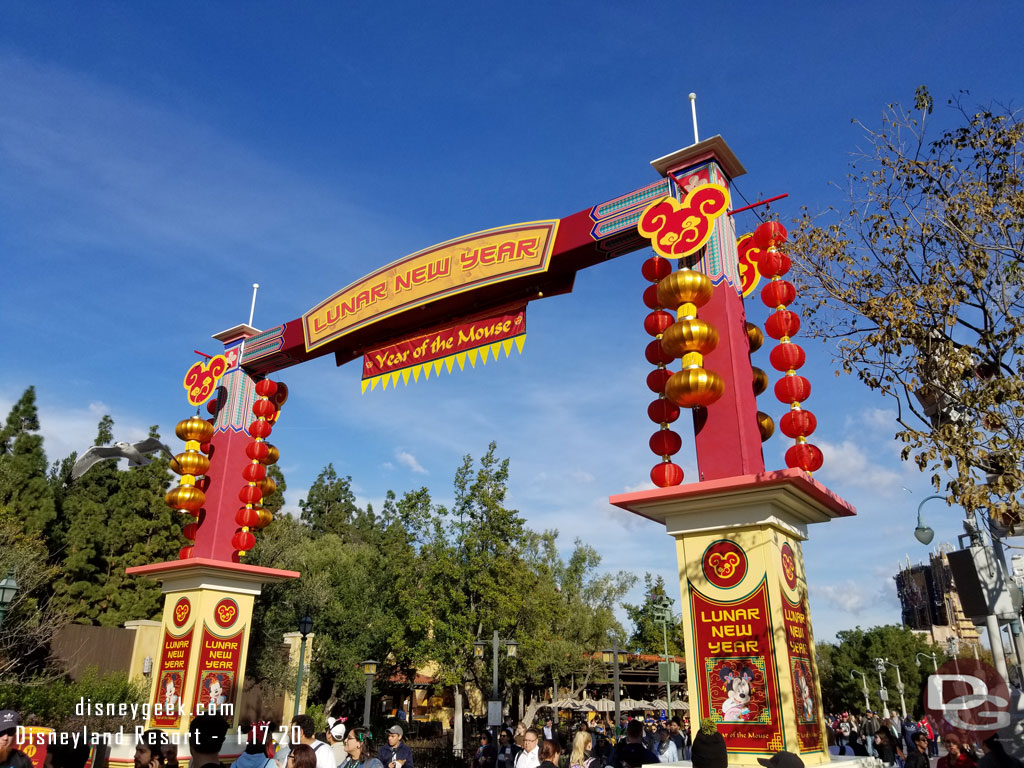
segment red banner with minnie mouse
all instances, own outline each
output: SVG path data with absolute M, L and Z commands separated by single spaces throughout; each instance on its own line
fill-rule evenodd
M 689 595 L 695 642 L 696 670 L 700 718 L 715 721 L 729 752 L 770 755 L 783 748 L 783 730 L 766 581 L 762 581 L 753 593 L 736 601 L 719 601 L 707 597 L 691 587 Z

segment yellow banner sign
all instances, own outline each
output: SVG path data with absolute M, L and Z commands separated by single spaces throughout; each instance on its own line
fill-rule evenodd
M 547 270 L 558 226 L 558 219 L 517 224 L 473 234 L 437 245 L 395 262 L 356 282 L 322 302 L 302 317 L 306 350 L 310 351 L 378 320 L 441 298 L 484 286 Z

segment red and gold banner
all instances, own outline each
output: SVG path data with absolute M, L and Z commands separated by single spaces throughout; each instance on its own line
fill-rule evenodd
M 815 697 L 815 691 L 819 689 L 815 684 L 816 672 L 813 661 L 810 630 L 807 619 L 806 598 L 802 596 L 798 603 L 794 604 L 783 593 L 783 615 L 796 712 L 797 732 L 801 750 L 810 751 L 823 749 L 821 725 L 818 718 L 818 703 Z
M 306 350 L 310 351 L 371 323 L 440 298 L 483 286 L 547 271 L 558 227 L 558 219 L 513 225 L 474 234 L 440 244 L 397 261 L 343 289 L 304 314 L 302 319 Z
M 192 710 L 196 714 L 215 714 L 225 711 L 225 706 L 233 707 L 237 691 L 237 687 L 241 682 L 237 676 L 242 659 L 242 650 L 244 639 L 244 630 L 230 637 L 221 637 L 214 634 L 204 624 L 198 664 L 198 682 Z M 227 709 L 226 714 L 231 715 L 232 709 Z
M 162 728 L 177 728 L 184 714 L 181 696 L 187 680 L 191 650 L 193 629 L 178 637 L 165 630 L 157 676 L 157 683 L 151 709 L 150 726 Z M 180 600 L 176 610 L 180 613 L 182 604 Z
M 443 367 L 450 373 L 456 362 L 462 370 L 467 359 L 474 368 L 478 357 L 484 365 L 492 354 L 496 361 L 503 352 L 507 358 L 514 346 L 521 354 L 525 338 L 525 308 L 442 329 L 374 349 L 364 355 L 363 362 L 362 391 L 373 390 L 381 381 L 385 390 L 390 382 L 397 386 L 400 377 L 407 384 L 410 376 L 417 382 L 422 372 L 428 380 L 431 374 L 439 375 Z
M 691 586 L 689 594 L 696 657 L 699 719 L 709 719 L 716 723 L 730 753 L 772 754 L 783 748 L 784 738 L 777 677 L 774 661 L 767 584 L 763 579 L 754 592 L 736 601 L 719 601 L 706 597 Z
M 760 279 L 760 273 L 757 266 L 758 260 L 763 253 L 762 249 L 755 245 L 753 233 L 748 233 L 740 237 L 737 241 L 738 262 L 741 282 L 739 292 L 744 297 L 750 295 L 755 289 Z

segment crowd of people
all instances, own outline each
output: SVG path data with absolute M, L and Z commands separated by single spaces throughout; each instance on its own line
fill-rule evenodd
M 500 730 L 495 744 L 490 731 L 482 731 L 469 768 L 639 768 L 643 765 L 691 760 L 694 768 L 727 768 L 729 760 L 724 738 L 712 721 L 704 720 L 690 742 L 688 721 L 626 719 L 615 729 L 610 722 L 579 722 L 567 731 L 566 739 L 549 717 L 540 726 L 523 729 L 517 735 L 510 726 Z M 830 752 L 840 755 L 877 757 L 882 764 L 899 768 L 930 768 L 942 745 L 946 753 L 937 759 L 937 768 L 1024 768 L 1022 762 L 1007 753 L 995 735 L 972 745 L 952 731 L 941 734 L 930 719 L 888 717 L 869 711 L 862 715 L 846 712 L 826 718 Z M 402 725 L 393 725 L 386 730 L 385 743 L 378 748 L 368 728 L 346 728 L 344 721 L 329 719 L 326 732 L 319 739 L 312 717 L 302 714 L 290 721 L 294 742 L 276 743 L 273 724 L 262 720 L 249 727 L 244 752 L 231 764 L 231 768 L 414 768 L 414 751 L 405 743 Z M 222 717 L 204 715 L 192 719 L 188 735 L 191 768 L 218 768 L 229 725 Z M 164 732 L 154 729 L 143 732 L 135 745 L 134 768 L 180 768 L 176 744 Z M 15 732 L 21 720 L 16 712 L 0 710 L 0 768 L 32 768 L 28 757 L 15 746 Z M 796 755 L 782 750 L 769 758 L 758 758 L 766 768 L 803 768 L 803 761 Z M 49 760 L 51 768 L 63 768 L 62 764 Z
M 876 757 L 885 765 L 900 768 L 930 768 L 932 758 L 937 758 L 937 768 L 1024 768 L 1024 763 L 1008 753 L 995 735 L 991 735 L 975 744 L 967 742 L 954 730 L 940 735 L 937 725 L 927 715 L 916 721 L 910 717 L 886 716 L 869 710 L 862 715 L 847 712 L 828 716 L 826 722 L 830 751 L 839 755 Z M 939 743 L 946 749 L 946 754 L 939 757 Z

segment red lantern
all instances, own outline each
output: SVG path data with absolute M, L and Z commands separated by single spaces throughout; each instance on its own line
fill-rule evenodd
M 260 520 L 259 512 L 256 509 L 248 507 L 241 507 L 236 513 L 235 520 L 238 525 L 244 527 L 253 527 L 257 526 Z
M 774 388 L 775 395 L 780 402 L 788 404 L 805 401 L 810 396 L 811 390 L 811 386 L 809 382 L 805 377 L 797 375 L 782 377 L 776 384 Z
M 257 463 L 246 465 L 241 472 L 244 479 L 250 482 L 258 482 L 262 480 L 266 477 L 267 470 L 265 465 Z
M 656 283 L 671 273 L 672 269 L 672 265 L 668 260 L 658 256 L 653 256 L 644 262 L 641 269 L 643 277 L 652 283 Z
M 663 333 L 670 326 L 675 322 L 675 317 L 670 313 L 662 310 L 658 310 L 650 313 L 644 320 L 644 327 L 646 332 L 652 336 L 657 336 Z
M 765 331 L 773 338 L 777 340 L 786 337 L 791 337 L 798 333 L 801 325 L 799 316 L 794 312 L 787 310 L 778 310 L 768 317 L 765 323 Z
M 778 371 L 783 372 L 790 370 L 796 370 L 802 367 L 806 360 L 806 355 L 804 351 L 798 344 L 792 343 L 781 344 L 772 349 L 769 356 L 771 365 Z
M 275 415 L 277 409 L 273 402 L 268 399 L 259 399 L 252 405 L 252 411 L 257 417 L 269 419 Z
M 651 402 L 648 408 L 648 415 L 651 420 L 656 423 L 671 423 L 678 419 L 680 412 L 679 406 L 666 398 L 660 398 Z
M 673 372 L 667 369 L 655 369 L 648 374 L 647 379 L 647 386 L 651 391 L 659 394 L 663 392 L 666 384 Z
M 255 504 L 261 501 L 262 497 L 262 489 L 257 485 L 246 485 L 239 492 L 238 497 L 243 504 Z
M 216 397 L 207 402 L 206 407 L 208 411 L 211 415 L 216 416 L 217 412 L 219 411 L 220 407 L 219 399 Z
M 183 535 L 187 540 L 191 541 L 195 541 L 197 535 L 198 525 L 195 523 L 191 523 L 184 526 L 182 531 Z
M 795 439 L 810 436 L 815 430 L 817 425 L 816 418 L 813 413 L 807 410 L 800 410 L 794 409 L 785 414 L 780 421 L 780 429 L 782 433 L 791 438 Z
M 263 379 L 255 384 L 255 393 L 261 397 L 272 397 L 276 394 L 278 386 L 276 382 L 268 379 Z
M 652 435 L 649 441 L 649 445 L 653 453 L 660 456 L 678 454 L 682 444 L 681 437 L 672 430 L 664 429 L 656 432 Z
M 787 450 L 785 458 L 787 465 L 792 468 L 800 468 L 807 472 L 814 472 L 821 468 L 823 464 L 823 455 L 820 449 L 815 445 L 808 443 L 798 443 Z
M 779 251 L 766 251 L 759 258 L 757 262 L 758 270 L 763 277 L 770 278 L 783 275 L 787 273 L 791 266 L 791 261 L 789 257 L 786 253 Z
M 767 221 L 758 226 L 754 231 L 753 240 L 754 244 L 763 251 L 767 251 L 768 248 L 777 246 L 786 242 L 788 235 L 786 228 L 779 221 Z
M 244 531 L 240 531 L 235 533 L 231 540 L 232 545 L 236 550 L 243 551 L 247 551 L 251 550 L 255 543 L 255 538 L 252 533 Z
M 670 462 L 663 462 L 654 466 L 651 471 L 650 476 L 653 483 L 659 487 L 665 487 L 676 486 L 682 483 L 684 474 L 682 468 Z
M 269 453 L 269 448 L 267 443 L 258 441 L 254 441 L 246 446 L 246 455 L 252 460 L 261 461 L 267 457 Z
M 194 549 L 193 546 L 187 546 L 182 548 L 179 552 L 179 559 L 189 559 L 193 557 L 193 553 Z
M 257 420 L 251 424 L 248 431 L 251 436 L 255 438 L 264 438 L 264 439 L 270 435 L 272 431 L 272 425 L 268 422 L 264 420 Z
M 657 294 L 657 282 L 646 288 L 643 294 L 643 303 L 649 308 L 653 310 L 662 308 L 658 301 Z
M 770 308 L 774 308 L 791 304 L 796 296 L 796 289 L 791 283 L 785 280 L 773 280 L 763 287 L 761 293 L 761 297 L 764 304 Z
M 654 365 L 666 365 L 672 362 L 675 358 L 670 354 L 665 352 L 660 341 L 654 338 L 647 346 L 645 350 L 645 356 L 648 362 Z

